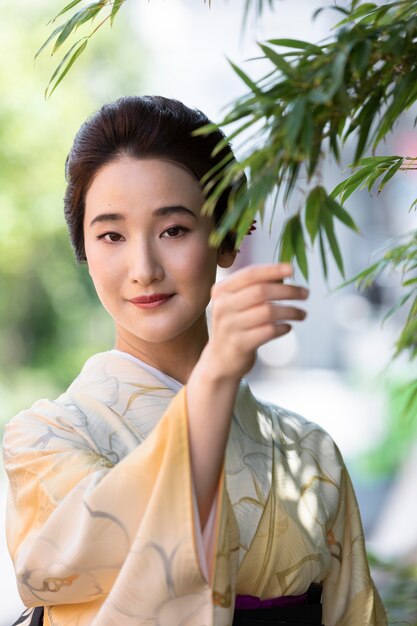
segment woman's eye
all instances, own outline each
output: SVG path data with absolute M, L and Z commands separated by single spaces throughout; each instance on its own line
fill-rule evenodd
M 181 226 L 172 226 L 164 231 L 161 236 L 161 237 L 170 238 L 176 238 L 186 233 L 189 229 L 186 228 Z
M 97 237 L 98 239 L 103 240 L 107 242 L 111 242 L 113 243 L 121 241 L 124 238 L 119 233 L 113 232 L 108 232 L 102 234 Z

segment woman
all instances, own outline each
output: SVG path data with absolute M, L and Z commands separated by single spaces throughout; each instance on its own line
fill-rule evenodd
M 324 624 L 328 626 L 386 625 L 385 613 L 369 574 L 359 514 L 347 472 L 334 442 L 319 427 L 287 411 L 257 401 L 241 378 L 253 367 L 257 347 L 290 331 L 290 321 L 304 319 L 305 312 L 290 302 L 307 298 L 307 290 L 284 282 L 292 273 L 288 264 L 253 266 L 236 272 L 213 287 L 217 267 L 231 267 L 237 253 L 232 232 L 216 250 L 208 245 L 209 234 L 227 210 L 229 188 L 221 195 L 213 218 L 200 214 L 204 199 L 200 181 L 214 167 L 234 157 L 228 144 L 215 157 L 211 153 L 223 135 L 218 131 L 204 137 L 191 132 L 208 122 L 206 116 L 173 100 L 157 97 L 129 97 L 103 107 L 81 127 L 68 158 L 65 213 L 77 259 L 86 262 L 99 297 L 115 324 L 115 349 L 92 357 L 66 392 L 54 402 L 43 400 L 16 416 L 7 426 L 4 443 L 5 464 L 10 480 L 8 540 L 24 605 L 37 608 L 24 614 L 19 623 L 42 622 L 47 625 L 108 626 L 112 625 L 223 626 L 234 624 Z M 211 295 L 213 303 L 212 329 L 209 339 L 205 311 Z

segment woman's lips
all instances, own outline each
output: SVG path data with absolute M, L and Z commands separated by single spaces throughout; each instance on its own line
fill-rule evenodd
M 174 294 L 153 294 L 148 296 L 142 296 L 130 299 L 130 302 L 140 308 L 147 308 L 145 309 L 154 308 L 160 306 L 172 298 Z

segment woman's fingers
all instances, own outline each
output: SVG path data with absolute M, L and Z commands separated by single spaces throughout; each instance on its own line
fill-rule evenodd
M 266 324 L 252 329 L 245 332 L 245 340 L 247 351 L 255 351 L 256 349 L 272 340 L 288 333 L 292 328 L 290 324 L 286 323 L 280 324 Z
M 299 286 L 284 284 L 283 280 L 292 275 L 292 266 L 285 264 L 252 266 L 245 268 L 228 277 L 213 287 L 212 332 L 207 353 L 215 362 L 217 367 L 228 367 L 233 369 L 232 374 L 240 377 L 246 373 L 253 365 L 257 348 L 271 340 L 286 334 L 291 330 L 290 322 L 303 320 L 306 316 L 306 311 L 290 303 L 282 304 L 281 300 L 305 300 L 308 296 L 308 290 Z
M 225 294 L 225 296 L 229 301 L 229 305 L 233 310 L 238 311 L 245 310 L 265 302 L 288 300 L 306 300 L 309 294 L 308 290 L 303 287 L 277 283 L 260 283 L 255 285 L 251 285 L 236 292 Z
M 292 276 L 293 270 L 291 265 L 284 263 L 272 264 L 251 265 L 235 272 L 213 287 L 213 292 L 224 287 L 231 291 L 238 291 L 247 287 L 261 283 L 268 282 L 276 282 L 281 281 Z
M 237 313 L 235 317 L 235 326 L 244 330 L 255 328 L 270 323 L 274 324 L 286 321 L 303 321 L 307 315 L 306 311 L 297 307 L 286 306 L 270 302 L 262 304 L 251 308 L 251 309 Z
M 284 264 L 277 265 L 267 265 L 251 266 L 237 272 L 214 286 L 212 292 L 213 301 L 223 301 L 225 307 L 232 311 L 244 310 L 267 301 L 282 300 L 307 299 L 309 292 L 303 287 L 281 283 L 284 278 L 283 274 L 290 276 L 292 272 L 291 266 Z

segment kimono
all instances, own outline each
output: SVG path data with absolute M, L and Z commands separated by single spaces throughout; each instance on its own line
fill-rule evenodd
M 205 572 L 201 550 L 202 536 L 194 495 L 187 426 L 186 387 L 128 354 L 114 350 L 92 356 L 67 391 L 55 401 L 42 400 L 15 416 L 6 427 L 4 439 L 4 460 L 10 483 L 7 516 L 7 537 L 21 597 L 27 607 L 45 606 L 44 623 L 48 626 L 232 626 L 235 595 L 251 595 L 263 599 L 303 594 L 313 581 L 323 584 L 323 621 L 326 626 L 386 626 L 386 614 L 369 573 L 359 512 L 348 474 L 335 443 L 320 427 L 289 411 L 257 400 L 243 380 L 238 392 L 214 511 L 208 553 L 211 573 Z

